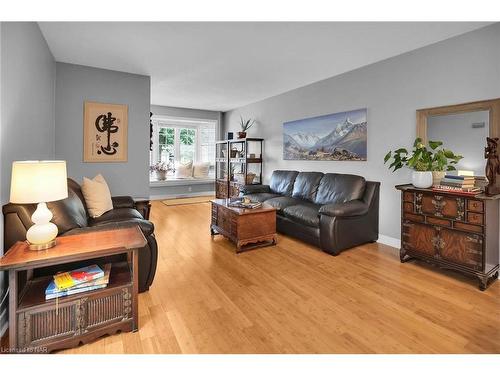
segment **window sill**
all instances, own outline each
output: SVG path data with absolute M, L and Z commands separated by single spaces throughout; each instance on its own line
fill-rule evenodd
M 150 180 L 150 187 L 176 186 L 194 185 L 215 183 L 215 179 L 213 178 L 201 179 L 176 179 L 172 178 L 174 179 L 160 180 Z

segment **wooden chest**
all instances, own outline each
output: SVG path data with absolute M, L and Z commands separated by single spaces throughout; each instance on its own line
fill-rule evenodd
M 221 234 L 236 244 L 238 252 L 252 248 L 276 244 L 276 208 L 264 204 L 261 208 L 251 209 L 235 208 L 228 205 L 229 199 L 217 199 L 212 201 L 211 220 L 211 235 Z
M 498 278 L 499 260 L 499 199 L 482 195 L 471 197 L 448 193 L 431 191 L 431 189 L 418 189 L 410 185 L 401 185 L 396 188 L 401 191 L 402 202 L 401 225 L 401 244 L 400 257 L 402 262 L 415 258 L 424 260 L 438 265 L 442 267 L 456 270 L 479 278 L 481 291 L 485 289 L 492 280 Z

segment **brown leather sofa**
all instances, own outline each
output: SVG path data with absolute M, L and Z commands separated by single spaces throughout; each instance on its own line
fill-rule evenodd
M 57 225 L 59 231 L 58 236 L 64 236 L 92 231 L 103 230 L 138 225 L 142 231 L 147 241 L 146 246 L 139 251 L 139 292 L 147 291 L 152 283 L 155 275 L 157 260 L 157 244 L 154 234 L 154 226 L 152 222 L 144 219 L 144 214 L 138 211 L 132 198 L 128 196 L 122 196 L 112 197 L 113 209 L 96 218 L 91 218 L 88 213 L 83 195 L 79 184 L 72 179 L 68 179 L 68 198 L 46 204 L 53 214 L 52 222 Z M 31 216 L 37 205 L 29 204 L 8 204 L 3 206 L 4 222 L 4 249 L 8 249 L 17 241 L 24 241 L 26 237 L 26 232 L 32 225 Z M 36 270 L 36 275 L 50 275 L 60 270 L 57 266 Z M 71 267 L 82 266 L 90 262 L 79 262 L 71 265 Z
M 333 255 L 339 254 L 342 250 L 369 242 L 373 242 L 378 239 L 379 217 L 379 182 L 366 181 L 363 177 L 354 175 L 330 173 L 277 170 L 273 172 L 269 185 L 246 185 L 240 190 L 243 195 L 255 201 L 264 202 L 277 208 L 277 231 L 295 237 L 319 247 L 324 251 Z

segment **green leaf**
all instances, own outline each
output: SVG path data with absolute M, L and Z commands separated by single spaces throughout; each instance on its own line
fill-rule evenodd
M 451 159 L 455 157 L 454 153 L 450 150 L 445 149 L 444 151 L 444 155 L 447 156 L 445 157 Z
M 429 141 L 429 146 L 430 146 L 432 150 L 434 150 L 440 146 L 443 145 L 443 142 L 439 141 Z
M 422 143 L 422 139 L 420 138 L 416 138 L 414 142 L 413 147 L 417 147 L 418 145 Z
M 449 165 L 447 168 L 447 171 L 452 171 L 457 169 L 453 166 Z
M 391 155 L 391 151 L 390 151 L 385 155 L 384 160 L 384 164 L 390 159 Z

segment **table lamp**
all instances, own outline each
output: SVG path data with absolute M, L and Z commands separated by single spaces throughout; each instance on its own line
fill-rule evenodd
M 13 162 L 11 184 L 10 199 L 11 203 L 26 204 L 37 203 L 37 207 L 31 218 L 34 225 L 29 228 L 26 235 L 31 250 L 43 250 L 53 247 L 56 243 L 55 239 L 58 233 L 58 229 L 56 225 L 50 222 L 53 216 L 45 202 L 57 201 L 68 197 L 66 163 L 65 161 L 18 161 Z

